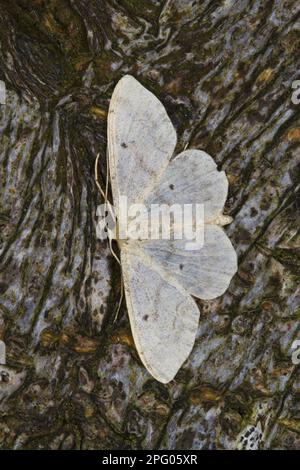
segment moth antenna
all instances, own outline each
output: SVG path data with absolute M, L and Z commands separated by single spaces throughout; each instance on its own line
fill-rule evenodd
M 105 192 L 106 200 L 108 200 L 108 190 L 109 174 L 109 163 L 108 154 L 108 150 L 106 150 L 106 183 Z
M 103 190 L 102 189 L 98 176 L 98 163 L 100 155 L 98 152 L 95 162 L 95 170 L 94 168 L 95 176 L 95 180 L 98 190 L 99 188 L 100 193 L 106 202 L 106 196 Z
M 100 183 L 98 176 L 98 163 L 100 155 L 98 152 L 95 162 L 95 181 L 98 188 L 104 200 L 105 206 L 105 210 L 109 209 L 110 214 L 114 217 L 111 207 L 112 206 L 108 199 L 108 182 L 109 178 L 108 165 L 107 167 L 106 182 L 105 189 L 105 193 L 103 190 Z

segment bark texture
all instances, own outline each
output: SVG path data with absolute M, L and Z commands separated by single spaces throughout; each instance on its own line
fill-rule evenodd
M 7 347 L 7 365 L 1 367 L 0 398 L 0 448 L 24 449 L 107 449 L 138 448 L 153 449 L 256 448 L 300 448 L 300 368 L 292 362 L 292 342 L 300 338 L 299 283 L 299 217 L 300 105 L 292 104 L 292 82 L 300 77 L 300 6 L 298 0 L 225 0 L 221 1 L 157 0 L 0 0 L 0 79 L 6 83 L 7 99 L 0 109 L 0 334 Z M 201 318 L 195 348 L 174 382 L 164 386 L 151 378 L 139 361 L 132 339 L 125 304 L 115 324 L 112 317 L 120 292 L 120 270 L 105 244 L 95 239 L 96 208 L 100 200 L 94 181 L 93 166 L 97 152 L 101 152 L 101 175 L 105 178 L 106 121 L 109 98 L 118 79 L 127 72 L 133 75 L 163 102 L 179 135 L 177 152 L 187 146 L 208 151 L 230 178 L 230 192 L 226 210 L 235 220 L 226 230 L 239 255 L 239 270 L 226 294 L 214 301 L 200 302 Z

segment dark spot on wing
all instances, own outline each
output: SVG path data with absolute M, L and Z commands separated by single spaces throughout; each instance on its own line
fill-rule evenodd
M 144 315 L 143 318 L 144 321 L 147 321 L 149 317 L 149 315 Z
M 174 190 L 174 184 L 170 184 L 169 187 L 171 190 Z
M 184 266 L 185 265 L 181 264 L 179 266 L 180 270 L 183 270 Z
M 124 148 L 127 148 L 128 147 L 126 143 L 124 142 L 120 145 Z

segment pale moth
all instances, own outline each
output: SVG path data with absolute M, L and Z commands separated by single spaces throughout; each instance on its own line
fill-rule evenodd
M 222 211 L 227 197 L 228 183 L 225 173 L 218 171 L 213 159 L 205 152 L 194 149 L 185 150 L 172 159 L 177 140 L 175 130 L 162 103 L 133 77 L 126 75 L 117 83 L 110 102 L 108 118 L 108 153 L 110 178 L 114 209 L 118 218 L 118 202 L 120 196 L 127 196 L 128 205 L 142 203 L 146 206 L 153 204 L 204 204 L 204 244 L 201 249 L 190 251 L 185 250 L 185 240 L 155 240 L 117 239 L 120 252 L 120 261 L 126 301 L 132 332 L 136 347 L 142 362 L 155 379 L 163 383 L 171 381 L 191 352 L 197 332 L 200 311 L 193 297 L 205 300 L 216 298 L 224 293 L 237 269 L 237 257 L 234 249 L 222 226 L 230 222 L 231 218 L 223 215 Z

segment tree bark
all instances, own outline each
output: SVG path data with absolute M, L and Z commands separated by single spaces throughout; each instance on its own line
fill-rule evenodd
M 300 105 L 292 103 L 292 83 L 300 77 L 300 6 L 297 0 L 156 1 L 72 0 L 0 0 L 0 78 L 6 85 L 6 104 L 0 104 L 0 227 L 0 339 L 6 344 L 6 363 L 0 386 L 0 447 L 28 449 L 133 449 L 300 448 L 300 368 L 292 360 L 292 343 L 300 338 L 299 307 L 299 215 Z M 115 323 L 113 313 L 120 294 L 120 269 L 105 243 L 95 239 L 96 207 L 101 202 L 94 180 L 94 161 L 99 151 L 102 179 L 106 173 L 106 116 L 110 97 L 117 81 L 126 73 L 132 74 L 162 101 L 178 133 L 178 152 L 186 146 L 206 150 L 228 175 L 230 187 L 226 210 L 235 220 L 226 230 L 239 255 L 239 269 L 227 292 L 217 300 L 198 302 L 201 313 L 198 336 L 192 354 L 171 384 L 161 385 L 148 374 L 138 358 L 131 335 L 125 302 Z

